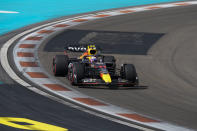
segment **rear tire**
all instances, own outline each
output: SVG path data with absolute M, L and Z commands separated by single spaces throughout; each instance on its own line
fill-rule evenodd
M 53 72 L 55 76 L 63 76 L 67 75 L 68 71 L 68 60 L 69 60 L 68 56 L 64 55 L 56 55 L 53 59 Z
M 133 83 L 135 83 L 137 80 L 137 75 L 135 67 L 133 64 L 124 64 L 121 69 L 121 77 L 124 79 L 128 80 Z

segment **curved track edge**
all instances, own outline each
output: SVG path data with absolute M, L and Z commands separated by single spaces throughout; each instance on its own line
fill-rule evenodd
M 17 35 L 5 43 L 0 52 L 2 66 L 12 79 L 31 90 L 31 89 L 35 88 L 23 80 L 18 76 L 16 74 L 10 66 L 8 59 L 8 55 L 7 57 L 9 47 L 16 41 L 20 39 L 14 48 L 13 55 L 16 66 L 21 73 L 28 79 L 46 91 L 65 99 L 94 110 L 113 116 L 145 126 L 163 130 L 191 130 L 180 126 L 175 125 L 142 115 L 132 111 L 118 107 L 85 95 L 71 88 L 67 85 L 65 85 L 54 79 L 42 68 L 38 59 L 37 52 L 39 45 L 46 41 L 51 37 L 56 34 L 73 26 L 94 20 L 107 17 L 114 16 L 143 11 L 165 8 L 190 5 L 197 4 L 197 1 L 190 1 L 188 2 L 179 2 L 167 4 L 163 4 L 148 6 L 129 8 L 122 9 L 96 13 L 97 14 L 91 14 L 58 21 L 39 26 L 35 28 L 26 31 L 22 33 Z M 147 130 L 147 128 L 139 127 L 137 129 Z

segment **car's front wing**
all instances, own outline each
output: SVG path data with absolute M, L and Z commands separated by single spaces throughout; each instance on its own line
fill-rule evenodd
M 105 83 L 103 80 L 99 79 L 85 78 L 86 79 L 82 79 L 80 83 L 78 83 L 78 85 L 82 85 L 82 86 L 84 85 L 89 86 L 87 85 L 94 86 L 100 86 L 98 85 L 107 86 L 137 86 L 138 84 L 138 80 L 135 81 L 137 82 L 132 82 L 127 80 L 121 79 L 112 79 L 112 82 L 110 83 Z

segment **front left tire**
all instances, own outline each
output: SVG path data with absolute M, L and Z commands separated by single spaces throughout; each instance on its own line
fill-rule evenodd
M 69 73 L 68 78 L 70 81 L 72 85 L 78 85 L 84 77 L 85 70 L 84 69 L 84 65 L 78 62 L 74 62 L 76 63 L 69 63 L 72 65 L 69 65 L 69 72 L 68 70 Z

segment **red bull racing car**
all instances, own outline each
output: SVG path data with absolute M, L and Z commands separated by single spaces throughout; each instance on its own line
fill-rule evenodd
M 109 87 L 110 88 L 116 88 L 120 86 L 137 86 L 139 82 L 138 81 L 138 77 L 136 71 L 136 70 L 133 64 L 122 64 L 120 68 L 121 69 L 116 68 L 116 60 L 114 56 L 108 56 L 100 55 L 99 50 L 98 52 L 95 45 L 79 46 L 81 45 L 70 45 L 66 47 L 65 48 L 65 54 L 63 55 L 56 55 L 53 59 L 53 72 L 55 76 L 67 76 L 68 80 L 70 81 L 72 85 L 82 86 L 86 86 L 91 85 L 91 86 L 100 85 L 104 85 Z M 84 52 L 78 57 L 69 57 L 68 52 Z

